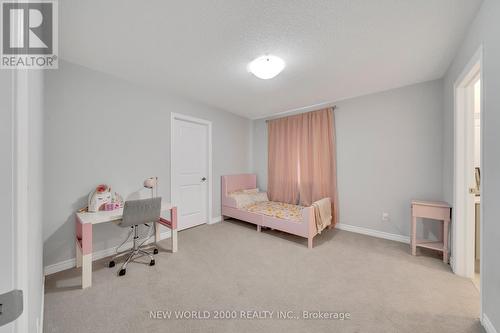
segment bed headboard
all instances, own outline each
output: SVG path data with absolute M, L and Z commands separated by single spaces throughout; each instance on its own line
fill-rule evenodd
M 245 189 L 249 189 L 256 188 L 256 174 L 239 174 L 237 175 L 226 175 L 222 176 L 222 187 L 223 193 L 228 194 L 232 192 Z
M 239 174 L 237 175 L 226 175 L 222 176 L 222 181 L 221 185 L 222 187 L 221 191 L 222 201 L 222 205 L 226 205 L 233 200 L 227 195 L 232 192 L 245 189 L 249 189 L 256 188 L 256 174 Z

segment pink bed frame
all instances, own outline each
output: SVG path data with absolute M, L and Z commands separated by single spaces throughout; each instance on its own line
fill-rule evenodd
M 314 216 L 314 211 L 313 207 L 305 207 L 302 211 L 302 220 L 300 222 L 277 218 L 236 208 L 236 203 L 234 199 L 228 195 L 231 193 L 239 190 L 256 188 L 256 174 L 241 174 L 237 175 L 228 175 L 222 176 L 222 186 L 221 193 L 222 197 L 221 204 L 222 218 L 230 217 L 251 223 L 256 224 L 258 233 L 262 227 L 266 227 L 303 237 L 308 239 L 308 248 L 313 248 L 313 238 L 317 233 Z

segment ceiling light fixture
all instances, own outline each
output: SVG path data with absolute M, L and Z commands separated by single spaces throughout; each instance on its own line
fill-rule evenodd
M 257 58 L 248 64 L 248 71 L 255 75 L 257 77 L 261 79 L 269 79 L 273 78 L 279 74 L 285 67 L 285 62 L 280 58 L 276 56 L 270 55 L 266 55 Z

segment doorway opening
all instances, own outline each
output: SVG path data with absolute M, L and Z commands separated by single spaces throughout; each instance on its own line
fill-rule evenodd
M 454 196 L 453 247 L 453 257 L 452 268 L 456 274 L 470 278 L 480 291 L 481 253 L 482 228 L 481 223 L 481 177 L 482 145 L 481 141 L 482 117 L 482 49 L 480 48 L 466 67 L 455 84 L 455 102 L 454 151 L 455 155 L 454 172 Z
M 473 152 L 474 157 L 473 161 L 474 165 L 474 186 L 469 189 L 474 198 L 474 219 L 468 222 L 474 224 L 475 229 L 474 232 L 474 272 L 473 281 L 477 288 L 480 289 L 480 246 L 481 242 L 480 225 L 480 209 L 481 203 L 480 188 L 481 180 L 480 176 L 481 164 L 481 89 L 481 83 L 480 72 L 474 80 L 473 87 L 473 119 L 474 127 L 473 131 L 474 135 Z

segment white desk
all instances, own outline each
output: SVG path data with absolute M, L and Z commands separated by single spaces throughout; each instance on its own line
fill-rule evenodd
M 123 212 L 123 208 L 111 211 L 87 212 L 76 213 L 76 263 L 77 267 L 82 267 L 82 288 L 90 287 L 92 283 L 92 226 L 96 224 L 118 221 L 122 219 Z M 163 225 L 171 229 L 172 252 L 177 252 L 177 207 L 173 206 L 169 203 L 162 203 L 162 215 L 170 211 L 170 220 L 162 216 L 156 224 L 155 242 L 160 241 L 160 225 Z

